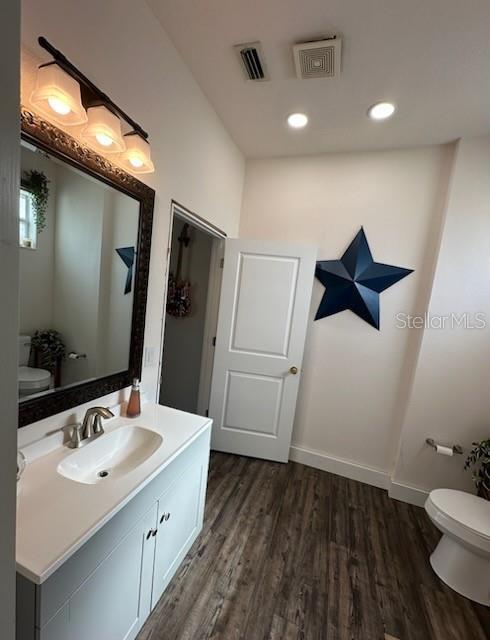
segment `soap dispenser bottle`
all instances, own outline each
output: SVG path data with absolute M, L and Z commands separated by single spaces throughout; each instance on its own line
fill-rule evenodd
M 126 413 L 127 417 L 133 418 L 139 416 L 141 412 L 140 393 L 140 383 L 138 379 L 134 377 L 132 386 L 128 404 Z

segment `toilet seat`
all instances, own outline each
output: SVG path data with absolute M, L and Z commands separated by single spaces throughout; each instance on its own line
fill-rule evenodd
M 48 389 L 51 381 L 51 373 L 47 370 L 24 366 L 20 366 L 18 372 L 19 391 L 38 391 Z
M 471 494 L 462 491 L 447 489 L 437 489 L 430 492 L 424 507 L 428 514 L 437 526 L 444 532 L 455 537 L 478 551 L 490 554 L 490 502 Z

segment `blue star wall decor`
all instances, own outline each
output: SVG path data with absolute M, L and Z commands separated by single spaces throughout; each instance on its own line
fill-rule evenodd
M 410 274 L 414 270 L 374 262 L 363 228 L 358 233 L 345 252 L 340 260 L 317 261 L 316 265 L 315 276 L 326 288 L 315 317 L 315 321 L 345 310 L 350 310 L 375 328 L 379 330 L 379 294 L 383 291 Z
M 125 295 L 131 292 L 132 286 L 133 269 L 135 254 L 135 247 L 125 247 L 123 248 L 116 249 L 116 251 L 128 269 L 125 286 L 124 293 Z

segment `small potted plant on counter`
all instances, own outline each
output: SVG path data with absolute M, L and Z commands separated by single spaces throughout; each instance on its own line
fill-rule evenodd
M 479 496 L 490 501 L 490 438 L 479 442 L 473 442 L 474 447 L 471 451 L 467 458 L 464 466 L 465 470 L 471 468 L 473 469 L 473 480 L 477 489 Z

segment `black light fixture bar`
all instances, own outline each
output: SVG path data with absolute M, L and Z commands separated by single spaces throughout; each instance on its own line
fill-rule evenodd
M 82 101 L 85 106 L 93 106 L 102 104 L 108 108 L 129 124 L 133 131 L 139 134 L 146 142 L 148 138 L 148 133 L 137 123 L 131 118 L 103 92 L 91 81 L 83 74 L 58 50 L 52 45 L 42 35 L 38 39 L 39 45 L 49 53 L 60 67 L 72 77 L 78 81 L 81 86 L 82 94 Z

